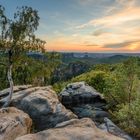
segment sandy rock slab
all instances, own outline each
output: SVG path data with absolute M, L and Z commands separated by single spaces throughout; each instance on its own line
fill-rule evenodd
M 105 132 L 97 128 L 92 120 L 88 118 L 84 118 L 82 119 L 74 119 L 58 124 L 55 128 L 46 130 L 44 131 L 39 132 L 35 134 L 31 134 L 20 137 L 15 140 L 125 140 L 123 139 L 115 136 L 107 132 Z
M 0 109 L 0 140 L 14 140 L 18 137 L 29 133 L 31 128 L 32 122 L 32 121 L 29 116 L 30 115 L 28 115 L 22 111 L 17 109 L 13 107 L 8 107 L 10 108 L 4 108 Z
M 19 92 L 14 92 L 11 105 L 25 112 L 32 118 L 34 126 L 34 130 L 38 132 L 46 129 L 52 128 L 56 126 L 56 124 L 72 119 L 77 118 L 77 116 L 69 110 L 66 109 L 61 103 L 58 99 L 57 95 L 53 89 L 52 90 L 51 86 L 47 86 L 49 87 L 31 87 L 24 90 L 18 91 Z

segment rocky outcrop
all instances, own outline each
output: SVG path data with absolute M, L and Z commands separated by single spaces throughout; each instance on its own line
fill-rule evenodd
M 99 121 L 100 122 L 104 120 L 104 117 L 109 117 L 109 115 L 105 110 L 106 102 L 102 95 L 95 90 L 95 89 L 88 85 L 84 82 L 75 82 L 77 83 L 68 84 L 62 91 L 59 95 L 60 100 L 65 106 L 73 111 L 79 118 L 88 117 L 97 122 Z
M 75 106 L 83 104 L 94 104 L 94 106 L 99 107 L 104 106 L 106 102 L 100 93 L 98 93 L 95 89 L 88 85 L 84 82 L 75 82 L 77 83 L 68 84 L 62 91 L 59 95 L 59 97 L 61 101 L 64 105 L 68 107 Z
M 132 138 L 130 137 L 120 129 L 112 122 L 108 119 L 109 115 L 106 110 L 106 102 L 100 93 L 99 93 L 94 89 L 88 85 L 83 82 L 69 84 L 59 95 L 60 102 L 57 95 L 50 86 L 44 87 L 33 87 L 29 85 L 27 86 L 14 86 L 14 92 L 10 106 L 15 106 L 10 108 L 0 110 L 0 140 L 14 140 L 17 138 L 16 140 L 94 140 L 119 140 L 123 139 L 132 140 Z M 7 96 L 9 91 L 10 90 L 6 89 L 0 92 L 0 99 Z M 32 132 L 37 132 L 39 133 L 26 135 L 30 131 L 32 122 L 29 116 L 33 119 Z M 65 104 L 66 108 L 63 106 Z M 62 106 L 61 101 L 63 104 Z M 23 113 L 26 112 L 27 114 Z
M 64 121 L 70 120 L 71 119 L 76 118 L 78 117 L 74 114 L 69 110 L 68 110 L 60 103 L 56 94 L 51 88 L 52 87 L 30 87 L 30 88 L 16 92 L 13 95 L 12 101 L 11 105 L 20 109 L 29 114 L 33 121 L 35 130 L 38 131 L 54 127 L 55 125 Z
M 59 124 L 53 129 L 46 130 L 35 134 L 31 134 L 20 137 L 15 140 L 123 140 L 123 139 L 116 136 L 112 135 L 97 128 L 93 122 L 93 121 L 88 118 L 83 118 L 85 119 L 77 120 L 79 119 L 75 119 L 68 121 L 64 122 L 60 124 Z
M 0 109 L 0 140 L 14 140 L 18 137 L 29 133 L 31 128 L 32 122 L 32 121 L 29 116 L 30 115 L 25 114 L 24 112 L 12 107 L 8 107 L 10 108 L 6 108 Z
M 132 140 L 132 138 L 130 137 L 115 125 L 113 125 L 113 121 L 111 124 L 111 121 L 107 118 L 110 118 L 109 114 L 106 109 L 106 102 L 101 94 L 96 91 L 95 89 L 88 85 L 84 82 L 78 82 L 67 85 L 62 91 L 59 96 L 61 102 L 68 108 L 72 110 L 78 117 L 79 118 L 83 118 L 87 117 L 92 119 L 95 123 L 97 127 L 106 131 L 114 135 L 116 135 L 124 138 L 128 140 Z
M 14 86 L 13 91 L 14 89 L 14 93 L 15 92 L 27 89 L 32 87 L 32 85 L 21 85 L 23 86 L 20 85 L 18 86 Z M 7 96 L 9 93 L 9 88 L 5 89 L 1 91 L 0 92 L 0 97 Z
M 2 107 L 7 99 L 6 98 L 9 94 L 9 90 L 11 89 L 7 88 L 1 91 L 0 92 L 0 107 Z M 20 86 L 15 86 L 13 87 L 13 91 L 16 92 L 24 90 L 32 87 L 32 85 L 18 85 Z

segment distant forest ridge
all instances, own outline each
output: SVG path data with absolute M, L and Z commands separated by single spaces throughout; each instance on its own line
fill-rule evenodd
M 140 57 L 140 53 L 89 53 L 85 52 L 87 53 L 73 52 L 59 52 L 62 54 L 68 56 L 75 57 L 79 57 L 77 58 L 81 57 L 85 57 L 98 58 L 110 57 L 117 56 L 127 56 L 128 57 L 129 56 Z
M 115 57 L 113 56 L 118 57 L 124 56 L 125 58 L 125 56 L 128 57 L 132 56 L 135 57 L 140 57 L 140 53 L 89 53 L 85 52 L 87 53 L 77 52 L 60 52 L 58 53 L 62 54 L 62 56 L 70 58 L 69 57 L 85 58 L 87 57 L 94 58 L 100 58 L 111 57 Z M 34 52 L 30 52 L 27 54 L 32 56 L 33 55 L 37 55 L 42 56 L 42 54 L 40 53 Z

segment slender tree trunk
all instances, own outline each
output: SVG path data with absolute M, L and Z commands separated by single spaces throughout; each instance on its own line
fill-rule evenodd
M 129 78 L 130 83 L 128 89 L 129 89 L 128 93 L 129 91 L 128 96 L 128 103 L 129 105 L 128 108 L 129 106 L 128 111 L 128 126 L 130 126 L 130 123 L 132 118 L 130 117 L 132 117 L 131 114 L 131 99 L 133 87 L 134 81 L 134 77 L 133 76 Z
M 10 104 L 12 98 L 13 92 L 13 87 L 14 85 L 12 77 L 12 66 L 13 68 L 12 61 L 12 52 L 10 49 L 8 53 L 9 57 L 9 62 L 8 69 L 7 76 L 9 83 L 10 88 L 9 89 L 9 94 L 5 103 L 3 106 L 4 107 L 8 107 Z

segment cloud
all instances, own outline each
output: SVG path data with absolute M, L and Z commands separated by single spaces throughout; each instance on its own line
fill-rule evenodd
M 81 37 L 78 41 L 79 35 L 75 35 L 77 36 L 68 37 L 64 36 L 60 38 L 49 40 L 48 39 L 47 46 L 47 50 L 50 51 L 63 51 L 80 52 L 78 51 L 85 52 L 139 52 L 140 50 L 140 40 L 132 41 L 128 41 L 120 43 L 113 43 L 113 41 L 108 44 L 103 45 L 97 44 L 91 41 L 91 39 L 87 36 L 85 40 Z M 76 39 L 77 41 L 77 42 L 75 41 Z
M 111 6 L 108 6 L 106 10 L 105 12 L 104 10 L 104 15 L 101 16 L 101 17 L 94 19 L 96 18 L 94 18 L 86 23 L 76 26 L 76 29 L 83 29 L 89 27 L 89 26 L 98 27 L 102 26 L 103 27 L 107 27 L 112 28 L 110 27 L 114 26 L 112 27 L 122 25 L 128 23 L 126 22 L 136 21 L 140 21 L 140 15 L 137 13 L 140 13 L 140 8 L 138 4 L 140 4 L 140 2 L 138 3 L 137 4 L 137 0 L 116 0 L 116 4 Z
M 92 35 L 95 36 L 99 36 L 108 32 L 103 29 L 98 29 L 94 31 Z
M 108 48 L 121 48 L 128 45 L 129 44 L 131 43 L 129 42 L 125 42 L 121 43 L 111 44 L 107 44 L 103 47 Z
M 116 2 L 117 3 L 121 5 L 129 5 L 127 4 L 136 0 L 115 0 Z
M 131 7 L 135 5 L 137 0 L 116 0 L 117 3 L 123 6 L 125 6 L 129 7 L 130 6 Z
M 121 52 L 122 51 L 140 51 L 140 41 L 137 40 L 140 40 L 140 14 L 139 16 L 140 10 L 140 0 L 139 3 L 135 0 L 116 0 L 116 2 L 115 6 L 113 5 L 106 10 L 105 14 L 100 17 L 92 19 L 86 23 L 80 25 L 75 28 L 79 30 L 77 31 L 90 30 L 91 30 L 91 27 L 94 31 L 90 34 L 93 36 L 91 42 L 99 45 L 103 47 L 101 48 L 104 50 L 117 51 Z
M 77 29 L 81 29 L 91 26 L 99 27 L 100 26 L 106 28 L 104 27 L 109 28 L 116 26 L 119 26 L 127 23 L 133 21 L 140 21 L 140 15 L 137 13 L 140 13 L 140 7 L 131 7 L 129 8 L 123 9 L 123 10 L 112 15 L 103 17 L 102 18 L 90 20 L 88 23 L 83 24 L 76 27 Z
M 108 44 L 103 47 L 106 48 L 107 48 L 114 51 L 121 52 L 139 52 L 140 50 L 140 41 L 134 41 L 130 42 L 126 42 L 113 44 Z
M 70 18 L 70 20 L 65 20 L 64 18 L 63 22 L 65 22 L 65 27 L 66 28 L 62 27 L 61 31 L 58 26 L 55 26 L 58 28 L 51 29 L 54 31 L 51 31 L 52 36 L 47 40 L 47 46 L 48 50 L 63 51 L 73 51 L 108 52 L 133 52 L 140 51 L 140 14 L 139 16 L 140 10 L 140 5 L 139 7 L 140 2 L 140 0 L 138 4 L 138 0 L 104 0 L 77 0 L 79 3 L 78 11 L 77 13 L 81 11 L 79 10 L 83 10 L 80 14 L 76 14 L 79 16 L 78 17 L 75 21 Z M 83 15 L 83 13 L 87 13 L 88 10 L 92 13 L 87 16 Z M 56 25 L 59 25 L 58 22 Z
M 104 17 L 100 19 L 93 20 L 89 22 L 89 25 L 100 26 L 107 27 L 109 28 L 113 26 L 120 26 L 128 23 L 134 21 L 140 21 L 140 15 L 138 13 L 140 12 L 140 8 L 136 8 L 137 7 L 133 8 L 128 8 L 116 14 L 110 16 Z
M 140 41 L 131 41 L 133 42 L 129 41 L 127 42 L 125 42 L 113 44 L 107 44 L 103 47 L 108 48 L 122 48 L 127 46 L 131 46 L 133 44 L 139 44 Z
M 87 5 L 92 3 L 94 0 L 78 0 L 79 4 L 83 5 Z
M 136 42 L 129 43 L 127 46 L 123 47 L 126 48 L 130 50 L 131 51 L 137 52 L 140 51 L 140 41 Z

